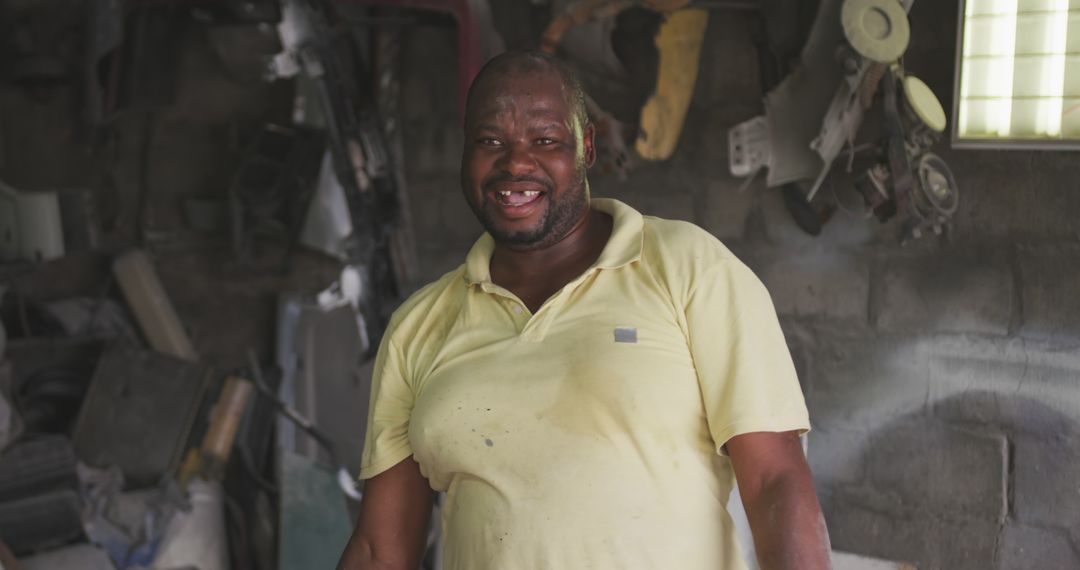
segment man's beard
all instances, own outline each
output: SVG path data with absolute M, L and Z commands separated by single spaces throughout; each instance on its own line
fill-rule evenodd
M 580 220 L 584 209 L 588 207 L 587 202 L 586 180 L 583 175 L 575 189 L 564 194 L 556 200 L 555 193 L 549 189 L 542 197 L 549 201 L 538 226 L 530 230 L 512 232 L 503 230 L 497 226 L 494 218 L 487 209 L 488 193 L 484 192 L 484 203 L 473 209 L 481 224 L 497 243 L 518 250 L 530 250 L 541 249 L 558 242 L 569 233 Z

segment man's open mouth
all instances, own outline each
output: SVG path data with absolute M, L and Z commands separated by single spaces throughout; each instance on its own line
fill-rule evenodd
M 543 192 L 536 190 L 524 190 L 520 191 L 508 190 L 501 190 L 494 193 L 497 202 L 501 205 L 511 207 L 518 207 L 527 205 L 538 200 Z

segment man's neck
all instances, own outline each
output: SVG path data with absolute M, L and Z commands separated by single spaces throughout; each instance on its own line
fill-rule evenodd
M 561 240 L 547 247 L 534 250 L 515 250 L 497 243 L 490 262 L 490 269 L 493 282 L 515 293 L 534 311 L 551 295 L 589 268 L 598 258 L 609 238 L 613 227 L 613 221 L 610 215 L 590 208 L 581 221 Z

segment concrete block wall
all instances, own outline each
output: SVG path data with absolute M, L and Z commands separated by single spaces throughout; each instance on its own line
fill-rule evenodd
M 676 155 L 663 163 L 639 163 L 626 181 L 594 174 L 590 179 L 594 195 L 616 197 L 650 214 L 693 221 L 719 237 L 756 272 L 770 291 L 796 361 L 815 427 L 809 438 L 809 457 L 836 549 L 917 564 L 917 568 L 959 570 L 1080 568 L 1080 162 L 1074 152 L 960 151 L 943 142 L 937 151 L 953 168 L 964 193 L 949 239 L 931 237 L 902 247 L 896 243 L 897 226 L 839 211 L 818 238 L 808 237 L 791 222 L 778 193 L 755 182 L 746 189 L 727 173 L 727 128 L 761 112 L 750 21 L 746 15 L 719 11 L 711 20 L 701 64 L 701 76 Z M 431 278 L 457 265 L 479 230 L 459 195 L 455 102 L 439 101 L 412 114 L 406 159 L 422 252 Z M 905 61 L 908 70 L 925 79 L 951 109 L 958 1 L 917 2 L 911 15 L 914 40 Z M 407 52 L 407 69 L 421 70 L 418 88 L 430 93 L 452 83 L 454 67 L 437 49 L 418 47 Z M 452 31 L 418 27 L 415 41 L 451 49 Z M 847 206 L 858 201 L 839 177 L 830 190 Z

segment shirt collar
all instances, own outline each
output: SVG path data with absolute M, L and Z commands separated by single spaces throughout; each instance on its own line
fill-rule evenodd
M 640 259 L 642 250 L 644 221 L 643 216 L 635 209 L 618 200 L 605 198 L 595 198 L 589 203 L 592 209 L 609 214 L 613 219 L 612 231 L 607 243 L 594 263 L 593 268 L 613 269 L 623 266 Z M 465 278 L 468 284 L 491 283 L 490 268 L 490 260 L 496 244 L 490 234 L 485 232 L 475 243 L 467 254 L 465 265 Z

